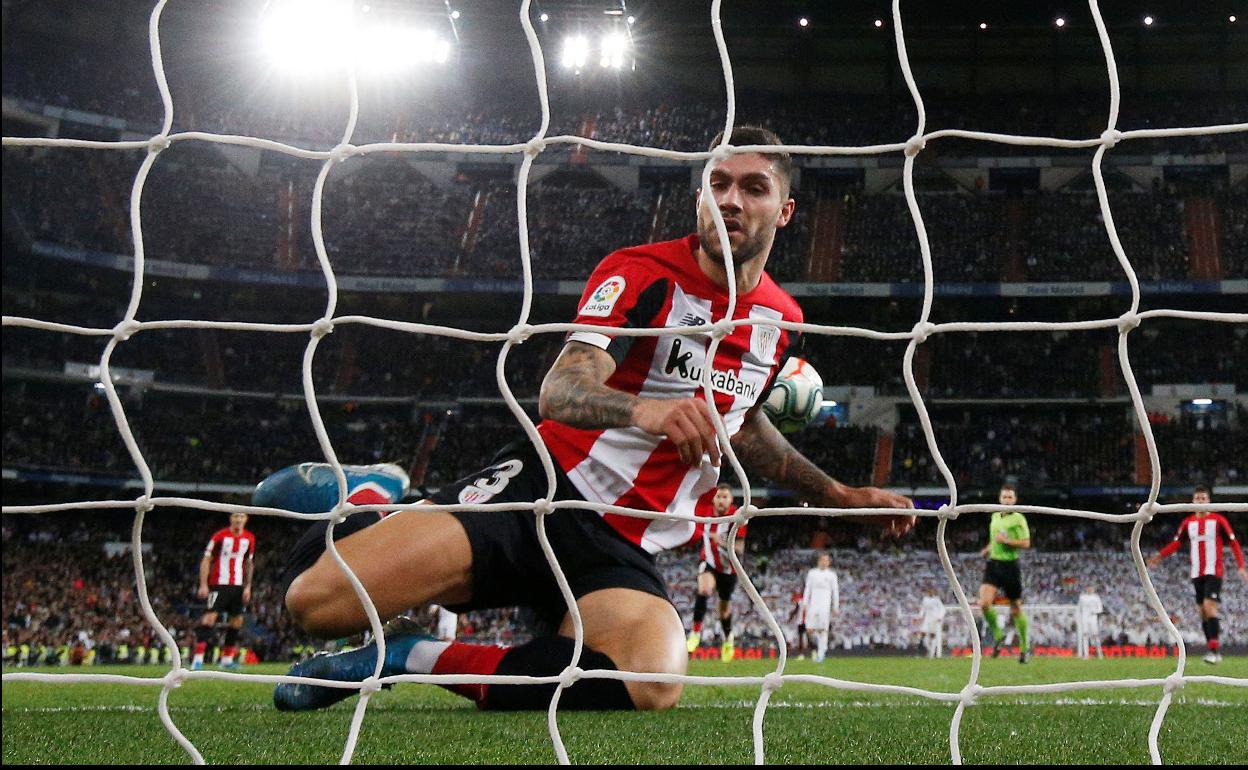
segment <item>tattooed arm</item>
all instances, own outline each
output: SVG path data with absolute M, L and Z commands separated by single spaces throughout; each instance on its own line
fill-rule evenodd
M 604 384 L 615 370 L 615 361 L 608 352 L 593 345 L 572 341 L 567 344 L 542 383 L 539 399 L 540 417 L 582 429 L 637 427 L 649 433 L 667 437 L 675 444 L 685 465 L 697 464 L 708 453 L 713 464 L 719 465 L 719 451 L 713 421 L 705 401 L 696 398 L 664 399 L 641 398 L 610 387 Z
M 801 497 L 823 507 L 854 508 L 913 508 L 912 502 L 906 497 L 874 487 L 850 487 L 832 478 L 803 456 L 766 418 L 758 408 L 747 413 L 742 429 L 732 438 L 732 446 L 741 461 L 768 478 L 794 491 Z M 913 526 L 915 519 L 911 514 L 846 516 L 842 518 L 861 523 L 873 523 L 885 526 L 887 534 L 903 534 Z

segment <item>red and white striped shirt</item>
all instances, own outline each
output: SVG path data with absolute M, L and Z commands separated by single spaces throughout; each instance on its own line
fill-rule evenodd
M 245 529 L 241 534 L 235 534 L 227 527 L 215 533 L 209 541 L 204 553 L 212 559 L 208 582 L 212 585 L 244 586 L 244 561 L 250 562 L 254 556 L 256 539 L 254 535 Z
M 719 471 L 706 456 L 692 468 L 681 464 L 675 443 L 635 427 L 585 430 L 546 419 L 538 428 L 553 456 L 586 501 L 690 515 L 699 499 L 717 486 Z M 725 317 L 728 292 L 711 281 L 696 263 L 697 236 L 614 251 L 590 275 L 575 323 L 628 328 L 699 326 Z M 802 312 L 796 302 L 765 273 L 752 291 L 739 295 L 733 319 L 754 319 L 756 324 L 740 326 L 721 341 L 711 368 L 715 407 L 724 418 L 729 436 L 739 432 L 747 411 L 764 397 L 794 334 L 765 323 L 779 320 L 802 322 Z M 611 388 L 648 398 L 704 398 L 700 383 L 712 335 L 618 336 L 587 331 L 571 333 L 567 339 L 598 346 L 612 355 L 618 366 L 605 383 Z M 621 535 L 651 554 L 685 544 L 697 535 L 693 522 L 643 519 L 607 513 L 603 518 Z
M 732 525 L 731 521 L 701 523 L 697 525 L 701 532 L 701 542 L 700 559 L 717 572 L 731 575 L 735 572 L 729 555 L 726 543 Z M 695 515 L 704 516 L 717 516 L 712 502 L 707 504 L 700 503 L 695 509 Z M 747 533 L 748 525 L 743 523 L 738 533 L 738 540 L 743 540 Z M 737 509 L 735 505 L 731 505 L 723 516 L 728 517 L 733 515 Z
M 1191 550 L 1190 561 L 1191 578 L 1210 575 L 1223 577 L 1223 531 L 1241 570 L 1245 567 L 1245 559 L 1242 549 L 1227 520 L 1219 514 L 1211 512 L 1204 516 L 1190 515 L 1181 524 L 1172 541 L 1162 548 L 1159 555 L 1164 558 L 1177 551 L 1180 546 L 1181 539 L 1186 536 L 1189 541 Z

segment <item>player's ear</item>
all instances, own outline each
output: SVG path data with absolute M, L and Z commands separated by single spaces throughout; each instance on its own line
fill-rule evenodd
M 790 197 L 785 200 L 781 207 L 777 220 L 776 227 L 781 228 L 785 227 L 791 219 L 795 210 L 796 204 L 795 200 Z

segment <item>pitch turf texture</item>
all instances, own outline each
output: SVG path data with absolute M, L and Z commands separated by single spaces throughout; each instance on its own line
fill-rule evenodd
M 1148 763 L 1146 735 L 1162 690 L 1153 687 L 985 698 L 966 712 L 960 733 L 963 756 L 967 763 Z M 53 684 L 7 681 L 3 686 L 3 763 L 184 763 L 188 758 L 161 726 L 154 708 L 159 688 L 104 684 Z M 773 698 L 765 719 L 766 759 L 773 764 L 836 763 L 949 763 L 948 732 L 954 705 L 908 696 L 878 696 L 789 682 Z M 354 759 L 357 763 L 550 763 L 555 760 L 543 713 L 482 713 L 465 700 L 430 685 L 404 685 L 378 693 L 369 706 Z M 752 763 L 751 720 L 758 688 L 689 686 L 678 709 L 662 713 L 560 713 L 559 725 L 573 763 Z M 173 718 L 211 764 L 334 763 L 340 759 L 355 698 L 321 712 L 289 714 L 272 709 L 271 686 L 195 680 L 174 691 L 169 699 Z M 1160 734 L 1160 750 L 1166 763 L 1248 764 L 1248 688 L 1190 683 L 1177 693 Z M 791 662 L 788 673 L 819 673 L 846 679 L 958 692 L 969 676 L 969 660 L 880 657 Z M 1075 680 L 1165 677 L 1174 671 L 1174 660 L 1122 659 L 1095 661 L 1036 658 L 1025 667 L 1007 658 L 984 661 L 980 682 L 985 685 L 1032 684 Z M 696 662 L 691 665 L 691 674 L 762 675 L 772 670 L 766 661 Z M 1248 677 L 1248 657 L 1228 657 L 1216 668 L 1189 657 L 1188 673 Z M 160 677 L 167 668 L 102 665 L 90 671 Z M 247 667 L 249 673 L 282 673 L 285 665 Z

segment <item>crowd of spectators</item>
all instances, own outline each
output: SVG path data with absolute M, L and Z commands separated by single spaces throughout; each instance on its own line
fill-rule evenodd
M 436 185 L 403 158 L 355 159 L 329 177 L 322 207 L 322 230 L 331 264 L 339 275 L 518 277 L 520 273 L 515 184 L 510 179 L 461 177 Z M 144 191 L 144 237 L 148 258 L 207 265 L 320 272 L 307 211 L 315 169 L 285 162 L 265 161 L 252 173 L 243 172 L 211 148 L 178 145 L 154 167 Z M 1126 280 L 1111 248 L 1095 193 L 1076 189 L 1059 192 L 1031 191 L 1013 199 L 1000 192 L 923 192 L 919 197 L 937 282 Z M 582 280 L 603 256 L 620 246 L 683 236 L 695 228 L 693 197 L 670 185 L 624 190 L 608 185 L 589 170 L 540 179 L 528 189 L 528 230 L 535 277 Z M 112 253 L 130 254 L 129 193 L 138 159 L 131 154 L 5 151 L 6 195 L 34 238 Z M 866 195 L 846 193 L 839 280 L 851 282 L 921 282 L 920 250 L 911 215 L 900 192 Z M 1156 190 L 1112 192 L 1111 206 L 1125 251 L 1141 281 L 1189 277 L 1184 189 L 1160 185 Z M 778 235 L 768 269 L 781 282 L 806 281 L 812 252 L 811 233 L 819 196 L 838 194 L 797 189 L 798 214 Z M 1214 199 L 1222 218 L 1223 276 L 1243 276 L 1242 190 L 1221 191 Z
M 6 663 L 169 662 L 154 652 L 160 643 L 142 613 L 136 594 L 127 515 L 111 513 L 89 519 L 75 513 L 6 521 L 3 532 L 3 609 Z M 819 550 L 829 551 L 840 580 L 841 611 L 832 625 L 833 649 L 912 649 L 920 646 L 917 613 L 926 589 L 934 587 L 950 606 L 956 603 L 926 529 L 899 545 L 874 542 L 860 526 L 833 524 L 834 531 L 850 537 L 829 538 L 826 525 L 781 529 L 771 525 L 788 519 L 762 519 L 752 526 L 743 560 L 749 576 L 780 623 L 790 644 L 795 643 L 795 599 Z M 1035 548 L 1023 557 L 1023 574 L 1028 605 L 1073 605 L 1088 585 L 1096 589 L 1106 608 L 1100 626 L 1106 644 L 1164 644 L 1164 627 L 1148 605 L 1128 548 L 1129 528 L 1122 527 L 1103 537 L 1084 537 L 1097 523 L 1038 517 L 1032 523 Z M 194 595 L 200 546 L 222 523 L 209 516 L 166 515 L 156 510 L 145 525 L 143 559 L 147 589 L 154 612 L 183 648 L 189 646 L 202 607 Z M 256 576 L 242 641 L 260 660 L 285 661 L 310 653 L 323 645 L 295 628 L 284 609 L 278 577 L 284 553 L 300 531 L 297 523 L 254 517 L 247 527 L 257 534 Z M 1189 645 L 1202 642 L 1185 567 L 1172 561 L 1150 572 L 1152 583 Z M 970 519 L 951 525 L 947 538 L 955 571 L 964 589 L 974 589 L 982 573 L 983 521 Z M 529 631 L 513 609 L 462 614 L 459 637 L 494 643 L 514 643 L 528 639 Z M 695 552 L 687 548 L 661 553 L 657 560 L 680 616 L 689 623 L 696 584 Z M 1032 610 L 1032 644 L 1072 646 L 1076 627 L 1069 613 Z M 764 618 L 740 590 L 732 597 L 738 643 L 766 643 L 770 636 Z M 1223 641 L 1232 645 L 1244 635 L 1237 619 L 1248 610 L 1248 599 L 1242 591 L 1227 591 L 1223 600 Z M 952 611 L 946 621 L 946 645 L 965 646 L 970 641 L 960 615 Z M 1146 554 L 1168 539 L 1172 522 L 1165 520 L 1147 528 L 1143 544 Z M 717 624 L 708 623 L 703 636 L 709 641 L 718 633 Z M 789 536 L 767 538 L 768 528 Z

